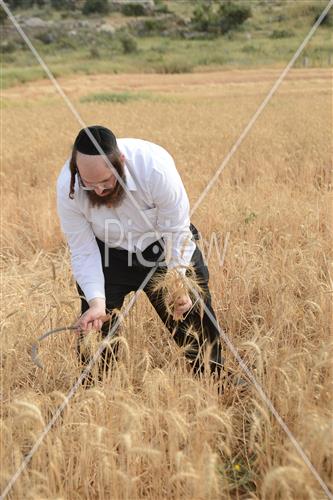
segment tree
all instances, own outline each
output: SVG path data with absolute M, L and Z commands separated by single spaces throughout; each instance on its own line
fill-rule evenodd
M 109 5 L 107 0 L 86 0 L 84 6 L 83 4 L 82 12 L 84 15 L 88 15 L 96 13 L 102 14 L 106 14 L 110 11 Z
M 7 14 L 3 8 L 1 6 L 0 11 L 0 25 L 2 25 L 6 22 L 7 16 L 8 18 Z
M 124 31 L 120 33 L 119 38 L 120 41 L 122 46 L 123 52 L 126 54 L 135 52 L 138 50 L 137 43 L 135 37 L 126 31 Z
M 220 3 L 218 5 L 210 0 L 202 0 L 198 2 L 196 7 L 193 12 L 192 21 L 195 30 L 213 33 L 217 34 L 226 33 L 231 30 L 236 29 L 247 19 L 251 16 L 251 9 L 248 7 L 239 3 L 235 3 L 230 0 L 224 0 Z
M 193 12 L 193 15 L 191 19 L 194 29 L 205 32 L 213 32 L 217 33 L 219 29 L 217 20 L 215 12 L 213 8 L 213 4 L 210 2 L 204 2 L 202 1 L 198 3 Z
M 23 8 L 23 9 L 32 7 L 35 2 L 33 1 L 35 0 L 7 0 L 8 5 L 10 9 L 12 9 Z
M 220 5 L 218 14 L 221 31 L 223 34 L 231 30 L 236 29 L 248 19 L 251 15 L 251 9 L 244 5 L 230 1 L 226 1 L 221 4 Z
M 76 4 L 75 0 L 49 0 L 51 1 L 51 5 L 54 9 L 59 10 L 75 10 L 76 6 Z

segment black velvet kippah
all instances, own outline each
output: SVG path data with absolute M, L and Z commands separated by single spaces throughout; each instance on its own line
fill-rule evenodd
M 105 154 L 111 153 L 117 145 L 116 138 L 112 131 L 104 127 L 99 125 L 87 127 Z M 80 130 L 80 131 L 74 142 L 74 147 L 80 152 L 84 154 L 91 155 L 99 155 L 101 154 L 95 146 L 90 138 L 87 133 L 85 128 Z

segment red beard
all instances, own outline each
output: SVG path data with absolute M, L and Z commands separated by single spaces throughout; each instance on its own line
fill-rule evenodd
M 87 191 L 87 194 L 92 206 L 103 206 L 114 207 L 119 206 L 127 193 L 117 179 L 115 187 L 106 195 L 100 196 L 94 191 Z M 123 168 L 121 173 L 118 172 L 120 176 L 124 184 L 126 180 L 124 169 Z M 107 188 L 103 191 L 109 191 Z

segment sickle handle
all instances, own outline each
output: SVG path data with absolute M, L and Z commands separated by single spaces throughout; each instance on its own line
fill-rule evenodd
M 31 345 L 31 356 L 32 360 L 36 366 L 43 369 L 43 365 L 39 357 L 38 356 L 38 351 L 39 343 L 46 338 L 51 335 L 70 330 L 77 330 L 77 328 L 73 325 L 66 327 L 61 327 L 54 329 L 51 330 L 47 332 L 38 338 L 36 342 Z M 102 316 L 98 319 L 102 320 L 103 323 L 111 319 L 112 315 L 111 314 L 107 314 Z

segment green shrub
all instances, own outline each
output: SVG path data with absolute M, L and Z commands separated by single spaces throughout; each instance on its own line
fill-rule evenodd
M 14 54 L 2 54 L 1 57 L 2 57 L 2 61 L 5 63 L 12 63 L 16 61 L 16 58 Z
M 109 5 L 107 0 L 86 0 L 83 6 L 82 11 L 83 15 L 88 15 L 96 13 L 101 14 L 106 14 L 110 11 Z
M 221 4 L 218 12 L 220 28 L 222 33 L 225 33 L 231 30 L 237 29 L 240 25 L 244 23 L 251 15 L 251 9 L 248 7 L 239 3 L 234 3 L 230 1 L 226 1 Z
M 35 0 L 8 0 L 7 2 L 10 9 L 22 8 L 23 9 L 31 8 L 35 4 Z
M 329 27 L 333 26 L 333 18 L 330 10 L 324 17 L 321 22 L 320 25 L 321 26 L 323 25 Z M 319 18 L 323 9 L 318 8 L 315 17 L 313 21 L 313 23 L 317 21 Z
M 0 25 L 3 25 L 6 21 L 8 16 L 7 15 L 7 14 L 3 8 L 0 8 Z
M 255 46 L 251 44 L 247 45 L 246 45 L 242 47 L 242 52 L 247 53 L 252 53 L 257 52 L 258 48 Z
M 35 38 L 46 44 L 46 45 L 51 44 L 56 41 L 56 35 L 49 31 L 43 31 L 45 32 L 41 32 L 35 35 Z
M 90 47 L 90 51 L 89 54 L 92 59 L 100 58 L 101 55 L 100 52 L 97 47 L 92 47 L 91 49 Z
M 206 32 L 213 32 L 218 33 L 218 24 L 215 11 L 211 3 L 207 4 L 199 1 L 193 12 L 192 16 L 191 21 L 195 30 Z
M 160 44 L 152 47 L 151 50 L 158 53 L 159 54 L 163 54 L 169 52 L 170 49 L 169 49 L 168 45 L 164 44 Z
M 169 61 L 171 62 L 166 62 L 155 67 L 155 71 L 158 73 L 167 74 L 174 74 L 189 73 L 193 71 L 193 65 L 190 63 L 186 61 Z
M 132 100 L 136 100 L 144 98 L 147 98 L 147 96 L 139 93 L 135 94 L 129 92 L 111 93 L 104 92 L 106 93 L 100 93 L 92 94 L 85 96 L 80 99 L 81 102 L 92 103 L 106 103 L 110 102 L 121 103 L 125 103 Z
M 288 38 L 293 36 L 293 32 L 292 31 L 284 30 L 275 30 L 271 33 L 270 38 L 275 39 Z
M 167 4 L 164 3 L 163 0 L 154 0 L 154 12 L 159 14 L 162 13 L 170 13 L 170 11 Z
M 57 47 L 62 50 L 62 49 L 66 50 L 67 49 L 73 49 L 77 48 L 77 42 L 68 36 L 66 35 L 61 35 L 56 42 Z
M 242 24 L 251 16 L 251 9 L 248 7 L 239 3 L 235 3 L 229 0 L 226 0 L 218 5 L 208 1 L 200 0 L 194 10 L 191 20 L 195 30 L 218 34 L 225 33 L 238 28 Z
M 13 53 L 18 47 L 18 46 L 15 42 L 10 40 L 6 40 L 6 41 L 1 42 L 0 47 L 0 52 L 3 54 L 8 53 L 6 54 Z
M 137 42 L 134 36 L 129 33 L 125 31 L 121 33 L 120 33 L 119 37 L 120 43 L 121 43 L 123 52 L 127 54 L 130 53 L 136 52 L 138 49 Z
M 167 29 L 167 24 L 165 20 L 163 19 L 145 19 L 143 25 L 143 31 L 146 32 L 159 32 L 164 30 Z
M 145 7 L 141 4 L 131 3 L 127 3 L 122 6 L 121 9 L 122 14 L 126 16 L 142 16 L 146 14 L 146 12 Z
M 75 0 L 50 0 L 51 6 L 56 10 L 75 10 L 76 5 Z

